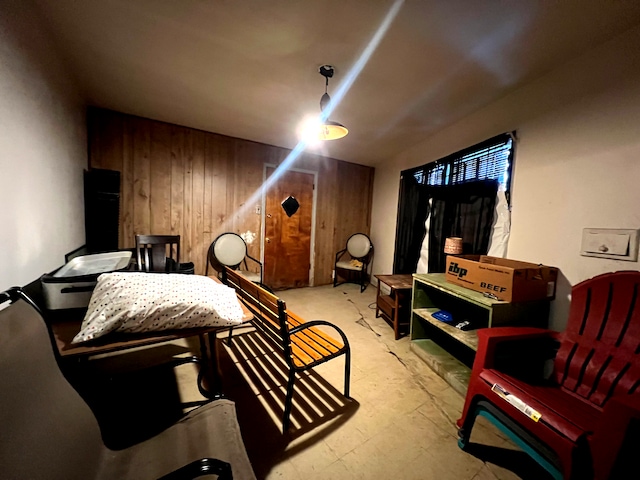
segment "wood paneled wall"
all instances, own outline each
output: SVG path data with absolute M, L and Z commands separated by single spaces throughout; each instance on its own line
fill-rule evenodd
M 88 113 L 90 167 L 121 171 L 121 195 L 119 237 L 120 248 L 133 248 L 136 234 L 181 234 L 181 261 L 194 262 L 196 273 L 205 273 L 207 249 L 220 232 L 231 231 L 238 233 L 253 232 L 257 237 L 249 246 L 249 254 L 260 259 L 262 242 L 261 219 L 255 207 L 261 204 L 261 188 L 265 164 L 279 165 L 291 150 L 100 109 L 91 108 Z M 291 167 L 318 172 L 315 250 L 315 286 L 330 283 L 335 253 L 344 247 L 349 236 L 357 232 L 369 233 L 374 169 L 304 152 Z

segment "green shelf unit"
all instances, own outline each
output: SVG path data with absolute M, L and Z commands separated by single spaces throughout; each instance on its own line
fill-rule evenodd
M 413 274 L 412 312 L 410 328 L 411 350 L 462 395 L 466 393 L 470 372 L 478 345 L 477 329 L 501 326 L 536 326 L 544 329 L 548 326 L 549 300 L 513 303 L 490 299 L 478 292 L 447 282 L 444 273 Z M 452 313 L 453 321 L 447 324 L 431 316 L 440 309 Z M 470 321 L 474 329 L 466 331 L 455 328 L 455 324 L 464 320 Z
M 430 339 L 416 339 L 411 342 L 410 349 L 436 373 L 446 381 L 451 387 L 462 395 L 466 393 L 471 371 L 468 367 L 434 341 Z

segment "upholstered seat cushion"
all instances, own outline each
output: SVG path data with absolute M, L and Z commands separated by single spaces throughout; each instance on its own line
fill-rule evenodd
M 359 264 L 353 263 L 350 261 L 338 261 L 335 265 L 336 268 L 340 268 L 350 270 L 358 271 L 362 270 L 362 263 Z
M 255 479 L 243 442 L 237 422 L 234 403 L 228 400 L 220 399 L 193 410 L 180 421 L 151 439 L 122 450 L 115 451 L 105 449 L 99 479 L 151 479 L 160 477 L 198 459 L 209 457 L 214 453 L 217 458 L 231 464 L 233 479 Z

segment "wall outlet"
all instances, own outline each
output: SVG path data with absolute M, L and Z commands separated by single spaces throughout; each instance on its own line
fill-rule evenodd
M 335 278 L 335 270 L 332 270 L 331 279 L 334 280 Z
M 258 215 L 262 214 L 261 213 L 261 207 L 260 205 L 256 205 L 255 209 L 255 213 Z

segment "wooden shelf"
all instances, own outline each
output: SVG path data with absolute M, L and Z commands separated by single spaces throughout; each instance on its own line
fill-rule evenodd
M 451 283 L 446 280 L 446 274 L 442 273 L 435 273 L 433 274 L 414 274 L 414 281 L 421 281 L 427 283 L 433 288 L 441 291 L 449 295 L 453 295 L 465 300 L 465 301 L 479 306 L 485 308 L 492 308 L 497 305 L 506 305 L 508 302 L 496 300 L 486 297 L 481 293 L 455 284 Z
M 475 329 L 502 325 L 547 327 L 549 308 L 549 300 L 530 302 L 512 303 L 490 299 L 478 292 L 447 282 L 444 274 L 414 274 L 410 329 L 411 335 L 411 350 L 449 383 L 458 392 L 465 394 L 478 343 L 477 330 L 464 331 L 453 326 L 464 320 L 470 321 Z M 450 324 L 434 318 L 433 314 L 441 309 L 452 314 L 453 320 Z
M 475 351 L 478 345 L 478 339 L 476 331 L 474 330 L 465 331 L 457 328 L 449 324 L 436 319 L 431 315 L 440 310 L 437 308 L 418 308 L 413 310 L 414 314 L 429 322 L 434 326 Z
M 455 390 L 459 393 L 464 396 L 468 386 L 471 370 L 465 365 L 441 347 L 435 342 L 429 339 L 422 339 L 411 341 L 410 350 L 414 353 L 451 386 Z

